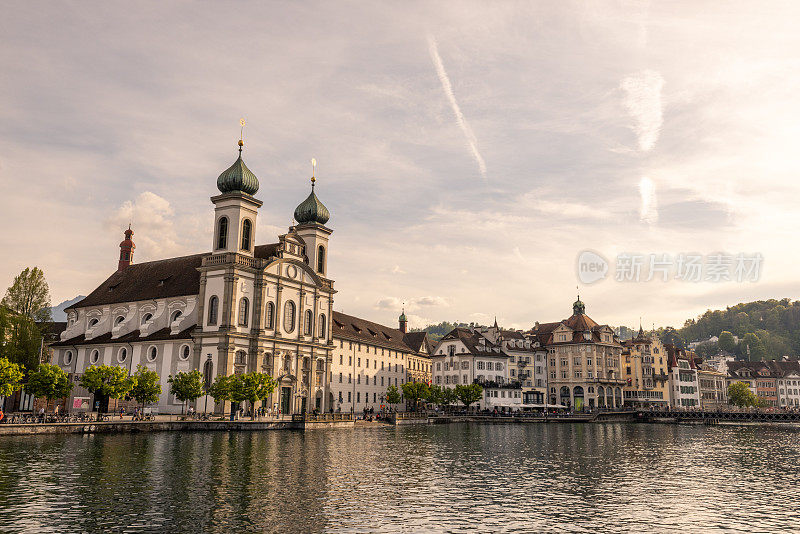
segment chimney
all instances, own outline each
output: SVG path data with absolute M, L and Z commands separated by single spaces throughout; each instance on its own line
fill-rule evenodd
M 125 239 L 120 244 L 120 254 L 118 266 L 118 271 L 121 271 L 127 268 L 132 262 L 132 258 L 135 247 L 135 245 L 131 239 L 134 233 L 131 229 L 129 224 L 129 228 L 124 233 Z

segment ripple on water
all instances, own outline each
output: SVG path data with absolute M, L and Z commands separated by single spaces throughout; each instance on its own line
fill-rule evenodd
M 607 532 L 692 530 L 771 531 L 796 529 L 799 433 L 782 429 L 618 424 L 555 424 L 551 425 L 462 425 L 298 432 L 172 433 L 134 435 L 9 437 L 0 439 L 0 531 L 5 532 L 234 532 L 474 531 L 525 532 L 536 531 Z

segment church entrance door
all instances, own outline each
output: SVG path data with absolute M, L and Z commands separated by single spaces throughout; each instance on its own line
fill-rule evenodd
M 281 387 L 281 413 L 286 414 L 290 413 L 291 387 Z

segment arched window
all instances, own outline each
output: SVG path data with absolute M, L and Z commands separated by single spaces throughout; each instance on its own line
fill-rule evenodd
M 125 319 L 125 317 L 123 316 L 118 316 L 115 320 L 114 324 L 116 325 L 114 326 L 120 325 Z
M 182 315 L 182 313 L 179 309 L 172 313 L 171 320 L 170 322 L 173 323 L 179 319 Z
M 274 329 L 275 306 L 271 301 L 267 304 L 265 322 L 267 329 Z
M 242 229 L 241 250 L 250 250 L 251 236 L 252 224 L 249 219 L 245 219 L 242 224 Z
M 238 325 L 247 327 L 248 323 L 249 300 L 244 297 L 240 299 L 238 317 Z
M 227 217 L 221 217 L 218 222 L 218 226 L 217 249 L 224 249 L 227 247 L 228 221 Z
M 218 296 L 213 296 L 209 298 L 208 311 L 208 325 L 217 325 L 218 307 Z
M 153 317 L 154 316 L 150 313 L 145 313 L 142 318 L 141 323 L 143 325 L 150 321 Z
M 238 365 L 246 365 L 247 361 L 247 354 L 245 351 L 241 350 L 235 353 L 235 364 Z
M 321 244 L 318 248 L 317 263 L 317 272 L 324 275 L 325 269 L 325 249 Z
M 99 319 L 95 318 L 94 318 L 89 321 L 88 326 L 89 328 L 93 328 L 95 326 L 99 323 Z
M 305 312 L 304 335 L 308 336 L 312 335 L 313 331 L 313 313 L 310 309 Z
M 326 318 L 324 314 L 320 314 L 319 319 L 319 332 L 318 337 L 323 338 L 327 337 L 326 336 Z
M 285 305 L 284 312 L 284 328 L 287 332 L 291 332 L 295 329 L 296 311 L 295 305 L 293 301 L 287 301 Z

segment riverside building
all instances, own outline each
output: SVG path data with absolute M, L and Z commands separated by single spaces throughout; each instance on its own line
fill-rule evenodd
M 345 409 L 349 406 L 339 401 L 341 387 L 332 388 L 332 376 L 350 369 L 342 364 L 345 353 L 363 361 L 350 371 L 353 380 L 363 380 L 361 389 L 345 390 L 371 404 L 378 402 L 376 375 L 385 384 L 404 381 L 409 354 L 419 354 L 403 343 L 402 333 L 333 311 L 333 300 L 336 293 L 328 267 L 332 229 L 326 225 L 331 215 L 315 193 L 315 176 L 311 178 L 311 193 L 294 210 L 294 224 L 273 243 L 257 245 L 257 218 L 262 202 L 255 197 L 260 183 L 241 158 L 243 143 L 239 141 L 239 158 L 216 179 L 219 193 L 210 199 L 214 207 L 214 225 L 210 229 L 211 250 L 193 255 L 134 264 L 133 230 L 129 228 L 121 244 L 117 271 L 85 298 L 67 309 L 68 325 L 53 348 L 52 363 L 61 366 L 76 383 L 87 367 L 103 364 L 122 367 L 132 374 L 140 364 L 161 376 L 162 392 L 156 408 L 160 413 L 180 413 L 184 405 L 169 393 L 168 377 L 182 371 L 199 370 L 208 385 L 218 376 L 257 371 L 269 373 L 279 384 L 265 405 L 286 414 Z M 70 409 L 88 402 L 106 411 L 108 399 L 92 399 L 89 393 L 76 385 L 67 404 Z M 222 410 L 206 395 L 195 402 L 197 411 Z M 370 336 L 369 329 L 376 331 L 369 344 L 359 336 Z M 352 350 L 351 343 L 360 344 L 362 352 Z M 352 326 L 369 324 L 359 333 Z M 384 365 L 380 376 L 375 366 Z
M 700 395 L 696 360 L 694 352 L 678 348 L 671 344 L 664 345 L 668 355 L 670 402 L 671 407 L 678 407 L 687 408 L 700 406 Z
M 626 382 L 624 393 L 625 403 L 638 407 L 669 406 L 669 389 L 667 369 L 667 355 L 663 345 L 655 334 L 646 334 L 641 327 L 636 337 L 623 343 L 623 350 L 621 354 L 621 363 L 622 375 Z
M 584 303 L 579 298 L 573 305 L 573 316 L 559 322 L 537 324 L 531 332 L 547 349 L 549 361 L 547 367 L 548 376 L 549 404 L 558 404 L 579 411 L 600 407 L 617 408 L 624 406 L 623 389 L 626 383 L 621 374 L 620 359 L 623 348 L 612 328 L 607 325 L 600 325 L 586 315 Z

